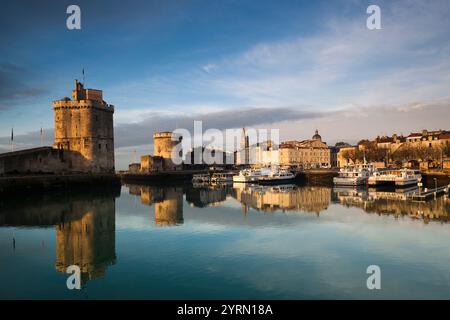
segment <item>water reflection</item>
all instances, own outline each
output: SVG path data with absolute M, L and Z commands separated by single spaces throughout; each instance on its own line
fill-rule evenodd
M 449 226 L 432 223 L 424 228 L 422 222 L 436 221 L 447 222 L 450 211 L 450 202 L 447 196 L 424 202 L 415 202 L 408 199 L 408 189 L 401 192 L 384 190 L 335 188 L 307 185 L 262 186 L 241 184 L 208 186 L 150 186 L 126 185 L 118 199 L 118 191 L 81 192 L 35 196 L 26 195 L 16 199 L 0 199 L 0 258 L 4 282 L 20 289 L 4 291 L 3 296 L 42 297 L 43 292 L 51 292 L 53 298 L 70 294 L 65 287 L 65 269 L 73 263 L 81 267 L 83 284 L 93 278 L 90 295 L 102 298 L 116 295 L 128 298 L 180 298 L 193 297 L 222 298 L 277 297 L 298 298 L 306 291 L 306 298 L 319 297 L 322 291 L 330 297 L 367 297 L 365 270 L 375 257 L 389 270 L 391 278 L 387 282 L 398 288 L 403 296 L 413 292 L 408 285 L 411 280 L 430 273 L 428 292 L 444 293 L 448 298 L 450 278 L 440 279 L 449 274 L 450 257 L 446 245 L 450 236 Z M 364 213 L 404 216 L 420 220 L 405 223 Z M 36 282 L 36 293 L 30 293 L 21 286 L 33 278 Z M 342 292 L 341 283 L 352 283 L 359 293 Z M 42 238 L 56 247 L 36 251 Z M 16 236 L 16 250 L 10 250 L 12 234 Z M 358 271 L 364 279 L 354 279 Z M 39 270 L 39 277 L 35 277 L 34 270 Z M 300 293 L 298 288 L 308 288 Z
M 414 201 L 409 199 L 409 195 L 413 193 L 418 193 L 418 189 L 414 188 L 408 189 L 386 190 L 368 189 L 336 188 L 332 191 L 337 202 L 348 207 L 357 207 L 361 208 L 368 213 L 375 213 L 381 215 L 394 215 L 395 217 L 408 216 L 413 219 L 419 219 L 427 223 L 432 220 L 436 221 L 445 222 L 449 221 L 450 209 L 450 202 L 448 197 L 444 195 L 427 201 Z
M 174 226 L 183 224 L 184 220 L 183 215 L 183 187 L 159 187 L 132 185 L 128 185 L 129 193 L 140 197 L 142 204 L 150 206 L 153 206 L 154 212 L 154 221 L 156 225 L 164 227 L 167 226 Z
M 46 195 L 32 195 L 24 199 L 3 199 L 0 203 L 0 226 L 25 227 L 55 227 L 56 233 L 56 256 L 55 267 L 58 272 L 65 273 L 68 266 L 75 265 L 80 267 L 82 284 L 85 284 L 88 280 L 95 279 L 104 275 L 108 266 L 115 264 L 116 260 L 115 245 L 115 197 L 119 195 L 119 190 L 103 190 L 99 193 L 72 193 L 52 196 Z
M 287 211 L 302 211 L 316 213 L 318 216 L 320 212 L 328 208 L 331 198 L 331 189 L 326 187 L 309 186 L 301 187 L 294 185 L 270 186 L 235 184 L 234 188 L 236 192 L 235 197 L 242 204 L 245 215 L 250 208 L 266 212 Z
M 193 207 L 202 208 L 220 206 L 232 199 L 239 201 L 243 215 L 247 215 L 250 209 L 267 213 L 286 212 L 302 212 L 313 213 L 318 216 L 329 208 L 331 203 L 338 203 L 347 207 L 358 207 L 369 213 L 376 213 L 380 215 L 408 216 L 414 219 L 421 219 L 427 224 L 431 219 L 444 222 L 448 221 L 450 212 L 450 202 L 447 196 L 443 196 L 426 201 L 413 201 L 408 197 L 412 193 L 417 193 L 417 189 L 386 190 L 359 188 L 334 188 L 323 186 L 300 186 L 291 184 L 278 186 L 268 186 L 241 184 L 231 185 L 197 185 L 193 187 L 170 187 L 138 186 L 132 185 L 128 186 L 130 194 L 139 195 L 142 204 L 154 206 L 154 214 L 155 224 L 162 226 L 172 226 L 184 223 L 183 212 L 183 195 L 186 194 L 186 202 Z

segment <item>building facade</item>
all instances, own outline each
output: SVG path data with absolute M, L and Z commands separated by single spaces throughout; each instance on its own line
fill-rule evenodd
M 286 141 L 282 143 L 279 148 L 280 164 L 284 166 L 297 167 L 306 169 L 315 168 L 330 168 L 330 150 L 325 142 L 322 142 L 321 136 L 318 133 L 317 129 L 312 139 L 300 141 Z

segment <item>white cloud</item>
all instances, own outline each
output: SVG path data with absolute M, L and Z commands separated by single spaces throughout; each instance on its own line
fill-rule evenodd
M 202 69 L 204 71 L 207 73 L 209 73 L 213 71 L 217 68 L 217 65 L 213 64 L 207 64 L 203 66 Z

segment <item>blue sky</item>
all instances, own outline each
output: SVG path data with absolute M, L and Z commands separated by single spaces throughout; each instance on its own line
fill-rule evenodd
M 170 130 L 199 118 L 209 122 L 208 126 L 217 126 L 216 117 L 224 118 L 219 128 L 248 126 L 279 127 L 281 138 L 308 138 L 316 127 L 330 144 L 340 140 L 352 141 L 380 134 L 405 133 L 424 128 L 435 129 L 444 128 L 449 119 L 450 47 L 450 1 L 440 1 L 225 1 L 217 1 L 128 1 L 125 6 L 123 1 L 3 1 L 0 16 L 0 33 L 3 40 L 0 46 L 0 148 L 7 149 L 11 127 L 15 128 L 18 144 L 26 148 L 39 143 L 36 134 L 42 125 L 46 133 L 46 142 L 52 141 L 53 116 L 51 101 L 70 95 L 74 79 L 81 79 L 81 69 L 85 69 L 87 86 L 102 89 L 106 101 L 116 106 L 115 124 L 120 136 L 116 140 L 118 161 L 127 162 L 131 150 L 137 149 L 140 154 L 150 152 L 152 130 Z M 82 30 L 66 29 L 66 7 L 71 4 L 79 4 L 82 16 Z M 371 3 L 381 7 L 382 29 L 371 31 L 366 28 L 366 8 Z M 252 109 L 256 112 L 241 112 Z

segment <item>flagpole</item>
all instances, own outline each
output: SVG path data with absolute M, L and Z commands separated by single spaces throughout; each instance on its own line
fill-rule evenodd
M 41 126 L 40 132 L 40 136 L 41 148 L 43 145 L 43 130 Z
M 11 136 L 11 152 L 14 152 L 14 136 L 13 129 L 12 127 Z

